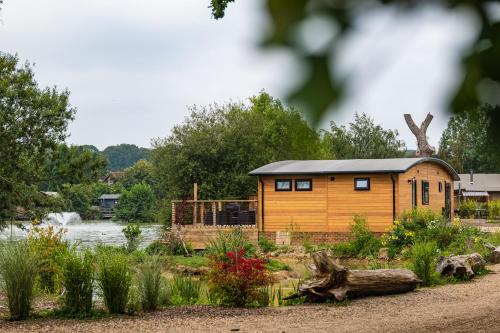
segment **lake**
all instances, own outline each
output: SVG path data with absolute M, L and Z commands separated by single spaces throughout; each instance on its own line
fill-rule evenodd
M 61 227 L 67 230 L 63 238 L 71 243 L 78 243 L 84 246 L 88 246 L 93 247 L 98 244 L 115 245 L 126 245 L 126 240 L 121 230 L 128 224 L 121 222 L 106 220 L 96 220 L 94 221 L 84 221 L 63 226 Z M 157 224 L 140 224 L 141 232 L 142 230 L 140 247 L 143 248 L 155 240 L 160 239 L 161 235 L 162 226 Z M 12 229 L 12 238 L 16 240 L 25 238 L 30 230 L 23 230 L 14 226 Z M 11 230 L 10 225 L 0 233 L 0 240 L 6 240 L 11 238 Z M 30 228 L 30 222 L 22 223 L 26 228 Z

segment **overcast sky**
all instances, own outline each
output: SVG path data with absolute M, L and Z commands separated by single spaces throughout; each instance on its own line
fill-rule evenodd
M 5 0 L 0 15 L 0 51 L 17 53 L 21 59 L 35 63 L 36 77 L 41 85 L 54 85 L 71 90 L 71 102 L 78 110 L 75 121 L 71 124 L 69 142 L 77 144 L 92 144 L 102 149 L 109 145 L 129 142 L 149 148 L 151 137 L 166 137 L 174 125 L 183 121 L 190 105 L 206 105 L 214 102 L 243 101 L 263 89 L 281 99 L 296 82 L 298 70 L 292 57 L 283 51 L 266 51 L 259 48 L 257 43 L 268 22 L 260 0 L 238 0 L 230 6 L 225 18 L 219 21 L 211 19 L 207 0 L 113 0 Z M 426 8 L 410 16 L 389 9 L 358 18 L 354 35 L 343 45 L 339 68 L 342 73 L 351 77 L 351 92 L 344 104 L 327 118 L 342 123 L 349 123 L 354 112 L 366 112 L 385 127 L 398 130 L 409 148 L 416 146 L 415 140 L 404 122 L 402 113 L 411 113 L 419 124 L 429 111 L 436 116 L 428 131 L 431 143 L 436 145 L 449 117 L 445 112 L 447 95 L 454 88 L 461 76 L 455 67 L 459 61 L 459 51 L 474 37 L 474 21 L 464 13 L 450 13 L 434 8 Z M 322 37 L 319 31 L 304 38 L 312 43 Z

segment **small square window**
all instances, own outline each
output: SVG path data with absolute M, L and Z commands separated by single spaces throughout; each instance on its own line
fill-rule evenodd
M 441 192 L 442 192 L 442 182 L 439 182 L 438 185 L 438 191 Z
M 422 205 L 428 205 L 429 203 L 429 183 L 430 182 L 422 180 Z
M 354 178 L 354 189 L 357 190 L 370 190 L 370 178 Z
M 295 182 L 295 190 L 298 191 L 312 191 L 312 180 L 310 179 L 296 179 Z
M 289 179 L 277 179 L 275 182 L 275 191 L 292 191 L 292 181 Z

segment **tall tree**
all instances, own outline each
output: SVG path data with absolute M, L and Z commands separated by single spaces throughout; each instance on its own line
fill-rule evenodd
M 69 104 L 69 91 L 60 92 L 55 88 L 40 88 L 35 80 L 33 71 L 29 63 L 20 66 L 19 60 L 16 56 L 0 53 L 0 227 L 4 225 L 4 221 L 14 217 L 17 205 L 29 210 L 40 204 L 41 197 L 37 190 L 36 184 L 42 180 L 46 156 L 58 146 L 65 139 L 68 122 L 73 119 L 75 111 Z
M 250 105 L 237 104 L 215 105 L 205 108 L 193 108 L 191 115 L 183 124 L 174 127 L 170 136 L 164 139 L 156 139 L 153 144 L 152 159 L 157 186 L 163 197 L 182 197 L 190 194 L 193 182 L 198 182 L 200 195 L 204 199 L 221 198 L 246 198 L 257 191 L 257 179 L 248 176 L 248 172 L 270 162 L 289 159 L 311 159 L 320 157 L 320 145 L 319 134 L 311 128 L 298 112 L 284 107 L 281 102 L 263 92 L 258 95 L 250 98 Z
M 48 191 L 57 191 L 61 188 L 63 184 L 74 184 L 95 182 L 106 172 L 107 162 L 106 158 L 100 154 L 83 146 L 68 146 L 65 144 L 59 144 L 55 150 L 49 152 L 46 159 L 44 180 L 40 183 L 40 189 Z
M 360 114 L 356 113 L 353 122 L 349 123 L 349 127 L 343 126 L 339 126 L 332 121 L 330 124 L 330 131 L 323 131 L 323 143 L 324 149 L 328 158 L 337 159 L 354 159 L 381 158 L 402 157 L 405 153 L 405 143 L 398 139 L 398 134 L 397 130 L 386 130 L 379 125 L 376 125 L 373 118 L 364 113 Z
M 428 143 L 426 131 L 431 122 L 433 118 L 432 114 L 428 113 L 426 117 L 419 127 L 417 126 L 413 120 L 411 114 L 404 114 L 405 121 L 412 132 L 415 136 L 417 140 L 417 144 L 416 157 L 428 157 L 432 156 L 436 149 Z
M 124 171 L 124 177 L 119 182 L 128 190 L 134 185 L 139 183 L 143 183 L 154 186 L 153 167 L 152 163 L 146 160 L 139 160 L 138 162 Z
M 439 149 L 439 156 L 451 164 L 459 173 L 466 173 L 473 169 L 475 172 L 490 173 L 500 173 L 500 152 L 497 145 L 488 130 L 491 120 L 491 114 L 500 112 L 500 108 L 488 105 L 484 105 L 453 116 L 449 120 L 447 128 L 444 131 L 440 140 Z

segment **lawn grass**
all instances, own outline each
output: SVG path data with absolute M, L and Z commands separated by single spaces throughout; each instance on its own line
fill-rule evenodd
M 194 268 L 198 268 L 206 266 L 208 266 L 209 261 L 208 258 L 207 258 L 203 256 L 195 255 L 190 257 L 180 256 L 173 256 L 171 257 L 172 261 L 173 264 L 177 264 Z

